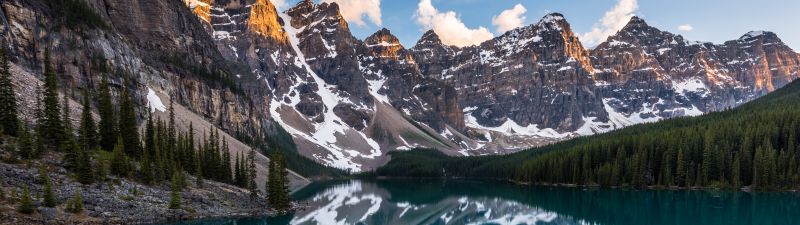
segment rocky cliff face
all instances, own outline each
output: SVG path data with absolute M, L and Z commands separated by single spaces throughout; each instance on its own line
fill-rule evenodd
M 604 132 L 635 124 L 682 116 L 692 116 L 733 107 L 758 97 L 797 78 L 798 72 L 796 54 L 771 32 L 751 32 L 738 39 L 721 45 L 688 41 L 681 37 L 650 26 L 640 18 L 634 17 L 627 26 L 591 51 L 584 50 L 561 14 L 554 13 L 546 16 L 537 24 L 510 31 L 478 46 L 459 48 L 442 45 L 434 32 L 427 32 L 411 51 L 425 76 L 437 79 L 455 87 L 459 94 L 459 101 L 464 110 L 469 132 L 481 133 L 488 138 L 483 148 L 515 149 L 521 146 L 512 143 L 523 143 L 528 146 L 559 139 Z M 545 137 L 544 141 L 521 137 Z M 507 137 L 518 137 L 508 142 Z
M 234 93 L 219 80 L 207 77 L 214 71 L 230 71 L 230 66 L 218 52 L 213 41 L 190 11 L 179 2 L 167 1 L 137 1 L 134 5 L 126 1 L 88 1 L 106 24 L 107 28 L 93 28 L 82 26 L 73 29 L 63 26 L 60 18 L 52 16 L 54 12 L 45 1 L 25 1 L 5 1 L 1 3 L 8 22 L 1 33 L 12 49 L 16 63 L 32 71 L 42 71 L 40 63 L 44 48 L 49 49 L 61 80 L 63 89 L 70 93 L 79 93 L 82 88 L 95 88 L 102 75 L 109 75 L 116 93 L 124 84 L 134 90 L 138 103 L 144 105 L 148 88 L 169 92 L 176 103 L 184 105 L 226 129 L 261 129 L 269 117 L 265 112 L 252 111 L 251 99 Z
M 318 4 L 305 0 L 282 13 L 263 9 L 258 17 L 279 19 L 257 19 L 270 26 L 268 39 L 275 40 L 253 51 L 281 56 L 245 56 L 251 61 L 273 59 L 264 66 L 249 62 L 250 70 L 265 77 L 271 90 L 270 116 L 292 133 L 303 154 L 326 164 L 356 170 L 369 169 L 384 162 L 386 151 L 416 147 L 434 147 L 446 153 L 467 155 L 509 152 L 576 136 L 599 133 L 634 124 L 681 116 L 691 116 L 735 106 L 767 93 L 797 77 L 797 54 L 769 33 L 753 32 L 738 40 L 719 45 L 686 41 L 683 37 L 658 30 L 639 18 L 633 18 L 625 28 L 591 51 L 583 47 L 563 15 L 556 13 L 547 15 L 536 24 L 513 30 L 477 46 L 460 48 L 443 45 L 434 31 L 426 32 L 416 45 L 408 50 L 385 28 L 362 41 L 352 36 L 335 2 Z M 231 45 L 218 34 L 230 21 L 213 22 L 215 18 L 238 18 L 240 24 L 255 16 L 242 13 L 212 16 L 211 28 L 220 51 L 247 52 L 242 44 Z M 232 10 L 233 6 L 258 4 L 262 1 L 232 3 L 225 1 L 209 2 L 212 13 Z M 275 24 L 282 24 L 289 41 L 283 41 Z M 227 31 L 232 34 L 254 29 L 242 25 L 238 30 Z M 253 39 L 240 39 L 242 43 L 253 43 Z M 224 56 L 234 61 L 242 57 Z M 194 12 L 202 19 L 205 14 Z
M 422 78 L 411 56 L 388 30 L 382 30 L 364 41 L 359 40 L 351 35 L 347 22 L 343 18 L 336 3 L 323 3 L 316 5 L 309 1 L 303 1 L 286 11 L 282 17 L 287 21 L 290 38 L 310 79 L 302 81 L 315 84 L 320 98 L 303 105 L 299 104 L 292 108 L 281 107 L 285 115 L 294 115 L 278 118 L 278 122 L 289 128 L 304 153 L 331 165 L 358 171 L 367 168 L 373 168 L 386 160 L 385 153 L 394 149 L 415 146 L 436 146 L 454 154 L 456 144 L 437 134 L 448 125 L 463 129 L 463 121 L 453 89 L 436 80 Z M 278 109 L 274 114 L 283 114 Z
M 593 74 L 594 70 L 589 57 L 589 53 L 581 44 L 562 15 L 555 13 L 546 16 L 538 23 L 508 32 L 496 38 L 476 46 L 458 48 L 442 45 L 435 33 L 429 31 L 412 50 L 426 77 L 438 79 L 456 88 L 466 120 L 466 125 L 486 138 L 487 144 L 496 144 L 499 149 L 519 148 L 538 144 L 542 141 L 535 138 L 529 140 L 503 140 L 510 136 L 523 137 L 544 137 L 552 139 L 566 138 L 583 125 L 585 118 L 607 119 L 602 102 L 596 95 Z
M 707 43 L 686 41 L 683 37 L 659 30 L 648 25 L 644 20 L 635 17 L 616 35 L 609 37 L 608 41 L 598 46 L 592 53 L 592 62 L 598 70 L 595 76 L 604 85 L 600 92 L 605 93 L 604 100 L 616 112 L 621 113 L 632 122 L 642 119 L 651 121 L 656 119 L 699 114 L 733 107 L 758 97 L 797 78 L 797 60 L 796 53 L 785 45 L 771 32 L 751 32 L 737 40 L 718 45 Z M 640 113 L 639 117 L 629 117 L 636 113 Z
M 27 0 L 0 1 L 0 35 L 12 52 L 14 68 L 41 78 L 42 70 L 41 60 L 45 49 L 49 50 L 60 81 L 60 89 L 72 97 L 81 96 L 84 89 L 96 90 L 102 76 L 110 77 L 113 95 L 118 96 L 124 85 L 132 90 L 140 118 L 144 117 L 149 101 L 148 94 L 155 92 L 168 97 L 162 98 L 166 105 L 171 99 L 176 105 L 187 108 L 187 114 L 196 115 L 218 128 L 234 133 L 254 136 L 272 129 L 269 113 L 269 98 L 264 99 L 266 83 L 254 83 L 257 77 L 248 70 L 239 71 L 236 63 L 227 60 L 217 49 L 217 44 L 203 24 L 184 4 L 178 1 L 133 1 L 109 0 L 85 2 L 97 15 L 103 26 L 91 25 L 86 21 L 65 19 L 57 1 Z M 30 91 L 35 90 L 34 83 L 24 83 L 16 89 Z

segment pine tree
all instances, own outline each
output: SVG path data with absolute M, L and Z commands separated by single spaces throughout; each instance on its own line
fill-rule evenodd
M 177 149 L 175 148 L 177 148 L 176 143 L 177 145 L 177 132 L 178 134 L 176 127 L 175 115 L 173 102 L 174 101 L 170 100 L 169 111 L 169 115 L 168 128 L 167 132 L 168 138 L 167 144 L 169 145 L 169 151 L 174 153 Z
M 92 184 L 95 180 L 95 174 L 92 168 L 92 160 L 91 153 L 88 149 L 84 149 L 80 151 L 78 159 L 79 159 L 76 170 L 77 172 L 78 181 L 83 184 Z
M 176 170 L 175 174 L 176 173 L 178 177 L 178 185 L 181 190 L 182 190 L 187 187 L 186 175 L 182 169 L 178 169 L 180 170 Z
M 250 174 L 249 176 L 247 169 L 244 167 L 248 166 L 246 164 L 246 158 L 244 154 L 239 153 L 237 155 L 239 159 L 239 169 L 238 167 L 240 177 L 237 179 L 239 179 L 238 184 L 240 187 L 246 187 L 249 179 Z
M 225 183 L 232 184 L 233 182 L 231 168 L 232 170 L 231 163 L 231 158 L 226 139 L 223 136 L 222 153 L 223 157 L 222 158 L 223 180 Z
M 97 130 L 95 122 L 91 112 L 91 108 L 90 93 L 88 89 L 84 92 L 83 103 L 83 109 L 81 119 L 79 132 L 80 138 L 80 142 L 81 146 L 85 151 L 92 150 L 96 149 L 98 145 L 97 136 Z
M 68 202 L 66 207 L 65 210 L 70 213 L 77 214 L 82 212 L 84 208 L 84 204 L 80 191 L 76 191 L 76 195 Z
M 18 206 L 17 207 L 17 211 L 24 214 L 30 214 L 34 212 L 35 210 L 32 199 L 30 193 L 29 188 L 25 187 L 23 190 L 22 196 Z
M 18 117 L 16 97 L 11 79 L 10 62 L 10 55 L 3 41 L 0 47 L 0 110 L 0 132 L 13 136 L 17 136 L 20 128 L 20 121 Z
M 767 146 L 764 155 L 763 163 L 764 167 L 764 176 L 763 174 L 764 182 L 763 187 L 774 188 L 776 183 L 777 183 L 778 177 L 776 162 L 777 162 L 777 151 L 770 145 L 764 145 Z
M 109 87 L 107 76 L 103 75 L 99 88 L 98 103 L 98 112 L 100 116 L 99 129 L 100 143 L 100 147 L 107 151 L 113 150 L 119 136 L 116 129 L 116 122 L 115 111 L 112 103 L 112 99 Z
M 106 180 L 108 176 L 108 168 L 109 166 L 107 161 L 103 160 L 97 160 L 97 163 L 94 165 L 96 166 L 94 171 L 96 172 L 96 180 L 102 182 Z
M 676 166 L 676 182 L 678 186 L 682 186 L 686 185 L 686 170 L 684 150 L 682 148 L 680 149 L 679 149 L 676 161 L 677 161 Z
M 753 162 L 753 186 L 758 187 L 764 187 L 766 182 L 765 183 L 767 173 L 764 167 L 765 160 L 764 151 L 762 147 L 757 147 L 755 152 L 755 156 Z
M 199 172 L 198 166 L 199 162 L 197 156 L 198 153 L 195 148 L 194 141 L 195 143 L 194 134 L 193 123 L 191 122 L 190 121 L 187 137 L 186 143 L 187 155 L 188 162 L 187 169 L 190 169 L 191 173 L 191 174 L 195 174 Z
M 145 145 L 144 152 L 145 153 L 152 157 L 155 155 L 156 151 L 155 135 L 155 130 L 153 122 L 153 117 L 152 113 L 148 113 L 148 118 L 146 122 L 144 136 L 144 141 Z
M 732 185 L 737 188 L 741 186 L 741 162 L 740 157 L 741 156 L 738 155 L 734 156 L 734 160 L 731 171 L 732 173 Z
M 137 121 L 134 103 L 129 89 L 126 87 L 123 92 L 120 102 L 119 131 L 124 144 L 126 154 L 135 158 L 140 158 L 141 154 L 140 140 L 137 125 Z
M 63 104 L 62 121 L 64 121 L 64 125 L 63 140 L 60 147 L 61 151 L 65 152 L 64 160 L 67 167 L 72 170 L 76 170 L 78 167 L 80 154 L 81 150 L 73 134 L 72 126 L 70 120 L 70 106 L 68 97 L 64 94 L 63 100 Z
M 203 188 L 204 181 L 203 172 L 201 165 L 201 163 L 200 163 L 202 158 L 199 152 L 197 156 L 194 157 L 198 157 L 197 158 L 195 166 L 196 180 L 196 184 L 198 188 Z
M 43 203 L 45 207 L 53 208 L 53 207 L 57 206 L 57 203 L 52 188 L 52 182 L 49 175 L 49 172 L 45 166 L 44 165 L 40 167 L 39 174 L 39 178 L 44 185 L 43 195 Z
M 148 151 L 144 151 L 142 156 L 141 159 L 140 178 L 142 182 L 143 183 L 149 185 L 153 183 L 154 179 L 153 167 L 152 166 L 150 157 Z
M 277 167 L 277 163 L 275 155 L 271 155 L 268 165 L 267 183 L 265 185 L 267 198 L 268 200 L 268 204 L 271 208 L 275 208 L 277 204 L 277 200 L 279 199 L 277 189 L 278 191 L 278 187 L 277 182 L 279 182 L 278 178 Z
M 110 168 L 111 174 L 115 175 L 119 177 L 128 177 L 129 173 L 130 166 L 129 165 L 128 159 L 124 151 L 124 144 L 121 138 L 119 138 L 113 150 Z
M 180 194 L 180 186 L 179 182 L 178 173 L 174 173 L 176 174 L 173 174 L 172 183 L 171 197 L 169 205 L 169 209 L 180 209 L 181 205 Z
M 281 182 L 279 184 L 279 190 L 281 193 L 282 200 L 279 205 L 280 209 L 286 210 L 291 207 L 291 201 L 289 189 L 289 181 L 288 174 L 287 163 L 284 156 L 280 153 L 278 153 L 279 164 L 279 177 Z
M 25 126 L 20 126 L 17 133 L 19 137 L 18 152 L 19 157 L 24 160 L 28 159 L 32 159 L 35 150 L 33 141 L 27 127 Z
M 61 121 L 63 122 L 64 128 L 64 132 L 65 138 L 68 136 L 73 135 L 74 130 L 73 130 L 71 118 L 71 108 L 68 95 L 64 94 L 63 96 L 62 94 L 62 103 Z
M 234 185 L 241 187 L 241 179 L 243 178 L 240 169 L 240 154 L 237 153 L 235 160 L 234 170 L 234 174 L 232 175 L 234 176 L 233 181 Z
M 255 163 L 255 158 L 256 154 L 255 149 L 251 148 L 247 156 L 248 167 L 247 170 L 247 174 L 249 174 L 247 182 L 247 187 L 250 192 L 252 197 L 254 198 L 258 196 L 258 191 L 257 186 L 255 180 L 256 176 L 255 176 L 257 173 Z
M 45 77 L 44 88 L 45 88 L 41 104 L 42 115 L 40 123 L 41 130 L 39 131 L 39 135 L 43 138 L 44 144 L 50 147 L 56 147 L 62 143 L 64 135 L 63 123 L 61 119 L 61 112 L 58 97 L 58 82 L 55 71 L 51 64 L 50 60 L 49 51 L 46 50 L 44 63 L 45 67 L 44 73 Z
M 270 167 L 267 184 L 268 198 L 269 205 L 274 209 L 280 212 L 284 212 L 291 207 L 291 201 L 288 188 L 288 173 L 286 169 L 286 164 L 285 159 L 281 153 L 277 152 L 270 158 Z

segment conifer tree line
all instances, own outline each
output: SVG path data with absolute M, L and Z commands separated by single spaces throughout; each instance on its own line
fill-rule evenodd
M 543 184 L 562 184 L 640 187 L 654 186 L 667 187 L 708 187 L 795 190 L 800 187 L 800 81 L 796 81 L 764 97 L 734 109 L 693 118 L 678 118 L 651 124 L 643 124 L 604 134 L 572 140 L 503 156 L 462 157 L 448 157 L 435 150 L 421 150 L 393 153 L 391 161 L 385 166 L 371 173 L 378 176 L 429 177 L 460 177 L 508 179 L 524 183 Z
M 666 123 L 640 126 L 633 129 L 572 146 L 565 151 L 552 151 L 527 161 L 515 171 L 515 178 L 522 181 L 555 183 L 596 184 L 607 186 L 640 186 L 715 187 L 750 187 L 756 189 L 796 189 L 800 186 L 800 117 L 800 84 L 796 82 L 785 88 L 741 108 L 697 118 L 676 119 Z
M 35 119 L 31 122 L 19 122 L 16 110 L 16 99 L 11 82 L 8 54 L 3 49 L 0 53 L 0 106 L 10 110 L 0 111 L 0 128 L 3 134 L 14 136 L 17 143 L 11 154 L 16 160 L 35 160 L 50 152 L 57 152 L 63 155 L 63 165 L 75 175 L 76 180 L 84 184 L 104 181 L 111 175 L 122 178 L 133 178 L 145 184 L 152 184 L 169 181 L 173 182 L 173 192 L 178 192 L 186 186 L 185 173 L 197 177 L 197 183 L 200 187 L 205 179 L 226 183 L 250 190 L 255 198 L 259 194 L 256 182 L 256 151 L 252 148 L 248 153 L 231 155 L 228 139 L 217 129 L 212 128 L 202 134 L 201 138 L 197 138 L 191 123 L 187 132 L 176 129 L 174 105 L 170 102 L 167 121 L 157 118 L 151 113 L 146 114 L 143 129 L 137 127 L 137 107 L 132 95 L 132 91 L 123 81 L 117 98 L 112 93 L 109 78 L 105 73 L 97 87 L 87 86 L 79 95 L 82 112 L 74 126 L 72 113 L 76 106 L 72 105 L 73 100 L 60 89 L 57 76 L 47 51 L 44 56 L 44 85 L 37 90 Z M 271 173 L 270 182 L 276 189 L 271 191 L 281 197 L 271 197 L 280 200 L 281 204 L 288 205 L 288 181 L 285 161 L 281 156 L 278 166 L 273 167 L 284 173 Z M 173 193 L 173 198 L 169 208 L 180 208 L 180 194 Z M 93 108 L 98 112 L 99 121 L 92 114 Z M 77 210 L 78 203 L 69 203 Z M 125 77 L 120 71 L 118 77 Z
M 291 208 L 291 199 L 289 195 L 288 178 L 288 172 L 285 157 L 279 152 L 271 155 L 269 165 L 269 171 L 266 186 L 268 202 L 271 207 L 282 212 Z
M 0 110 L 0 133 L 18 137 L 18 132 L 20 128 L 19 124 L 20 124 L 17 112 L 16 96 L 12 82 L 10 63 L 10 55 L 5 47 L 5 42 L 0 42 L 1 46 L 0 47 L 0 88 Z

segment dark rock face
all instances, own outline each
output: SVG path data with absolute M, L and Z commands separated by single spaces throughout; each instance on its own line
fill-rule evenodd
M 42 68 L 40 64 L 44 49 L 49 49 L 55 67 L 62 83 L 62 88 L 69 93 L 82 93 L 81 89 L 88 87 L 95 88 L 103 75 L 108 75 L 112 84 L 112 91 L 116 95 L 123 85 L 131 88 L 138 105 L 145 105 L 148 87 L 169 92 L 176 103 L 187 107 L 225 129 L 260 130 L 269 124 L 269 115 L 266 110 L 259 110 L 264 104 L 256 98 L 251 98 L 236 94 L 220 83 L 203 78 L 201 72 L 224 71 L 233 77 L 232 67 L 217 50 L 215 42 L 191 11 L 180 2 L 172 1 L 139 1 L 133 2 L 114 0 L 99 1 L 93 0 L 87 2 L 103 20 L 108 28 L 88 28 L 80 25 L 74 29 L 61 26 L 60 18 L 54 18 L 53 10 L 43 0 L 0 1 L 7 22 L 19 26 L 1 26 L 0 34 L 7 40 L 14 55 L 14 63 L 39 74 Z M 254 84 L 254 88 L 244 87 L 244 92 L 263 89 Z M 243 73 L 241 80 L 254 79 L 249 73 Z
M 459 129 L 463 128 L 463 116 L 460 112 L 453 89 L 438 81 L 422 77 L 410 52 L 406 50 L 389 30 L 383 29 L 368 38 L 363 42 L 352 36 L 347 23 L 340 14 L 337 3 L 322 3 L 317 5 L 304 0 L 285 12 L 292 18 L 290 24 L 297 29 L 298 46 L 313 71 L 328 84 L 336 86 L 339 94 L 349 99 L 354 104 L 341 104 L 336 106 L 335 113 L 344 120 L 349 126 L 358 130 L 363 130 L 375 112 L 371 107 L 385 95 L 389 104 L 400 110 L 408 112 L 413 119 L 424 123 L 439 131 L 443 130 L 447 124 Z
M 388 29 L 384 28 L 365 39 L 365 43 L 372 53 L 384 63 L 391 63 L 397 61 L 401 61 L 399 66 L 416 64 L 413 58 L 405 48 L 400 44 L 400 40 L 395 37 Z
M 269 119 L 270 98 L 275 98 L 285 102 L 290 98 L 297 97 L 296 109 L 304 115 L 317 119 L 324 112 L 324 107 L 321 102 L 317 86 L 305 69 L 295 63 L 300 60 L 292 48 L 288 36 L 283 27 L 286 23 L 279 16 L 275 7 L 270 1 L 264 0 L 187 0 L 187 4 L 205 25 L 206 32 L 211 35 L 218 51 L 224 56 L 225 60 L 236 65 L 232 70 L 237 73 L 252 75 L 244 77 L 252 79 L 242 83 L 256 98 L 255 102 L 259 103 L 256 108 L 263 111 Z M 298 81 L 307 81 L 302 83 Z
M 377 82 L 383 82 L 383 88 L 376 90 L 378 94 L 386 95 L 392 106 L 404 112 L 413 119 L 429 126 L 440 133 L 448 125 L 458 130 L 464 130 L 464 120 L 458 102 L 458 97 L 455 89 L 437 80 L 423 77 L 410 51 L 406 50 L 395 36 L 387 29 L 382 29 L 366 39 L 365 43 L 369 50 L 370 56 L 362 57 L 362 65 L 366 65 L 364 69 L 370 74 L 374 75 Z
M 658 57 L 654 53 L 666 51 L 659 45 L 666 45 L 685 42 L 682 37 L 672 35 L 649 26 L 638 17 L 634 17 L 626 27 L 595 48 L 592 52 L 592 61 L 597 71 L 594 77 L 598 83 L 599 90 L 608 105 L 615 111 L 628 115 L 648 109 L 648 113 L 644 113 L 636 117 L 645 120 L 660 117 L 667 118 L 685 115 L 683 110 L 672 110 L 676 108 L 692 108 L 694 104 L 687 98 L 691 97 L 699 97 L 699 95 L 677 93 L 672 89 L 673 79 L 682 76 L 691 77 L 695 74 L 682 75 L 682 72 L 671 73 L 667 68 L 662 67 Z M 666 65 L 680 65 L 686 62 L 667 62 L 662 58 Z M 687 49 L 675 49 L 676 53 L 682 51 L 698 51 Z M 682 57 L 677 60 L 688 60 Z
M 552 128 L 559 133 L 553 137 L 575 134 L 586 135 L 643 122 L 652 122 L 664 118 L 695 115 L 736 106 L 760 96 L 797 78 L 798 72 L 796 53 L 780 41 L 774 34 L 767 32 L 752 32 L 737 40 L 720 45 L 686 41 L 683 37 L 653 28 L 640 18 L 634 17 L 626 27 L 590 52 L 584 49 L 570 30 L 569 25 L 560 14 L 549 14 L 536 24 L 510 31 L 478 46 L 458 48 L 443 45 L 434 32 L 427 32 L 415 47 L 411 49 L 420 69 L 426 77 L 435 78 L 455 87 L 468 116 L 474 117 L 472 128 L 507 127 L 509 120 L 522 127 L 533 125 L 540 129 Z
M 341 90 L 349 94 L 358 101 L 368 105 L 372 104 L 366 81 L 358 68 L 358 54 L 365 51 L 363 43 L 351 34 L 347 23 L 339 12 L 339 6 L 335 3 L 328 4 L 324 3 L 312 7 L 306 2 L 302 2 L 297 6 L 287 11 L 288 15 L 292 17 L 291 25 L 301 31 L 297 34 L 299 41 L 298 45 L 312 69 L 328 84 L 335 85 Z
M 444 45 L 437 34 L 432 30 L 428 30 L 410 51 L 414 54 L 414 58 L 426 63 L 419 64 L 419 68 L 422 74 L 428 76 L 441 76 L 443 71 L 451 65 L 453 64 L 455 53 L 459 50 L 457 47 Z
M 550 14 L 537 24 L 507 32 L 501 36 L 480 45 L 458 49 L 441 45 L 435 34 L 428 32 L 412 50 L 427 77 L 437 78 L 456 88 L 462 107 L 468 108 L 469 115 L 477 119 L 477 125 L 493 127 L 512 121 L 524 127 L 535 124 L 542 128 L 554 128 L 560 131 L 576 130 L 581 124 L 576 122 L 587 116 L 605 118 L 601 102 L 593 94 L 594 89 L 592 78 L 593 69 L 586 51 L 570 29 L 569 25 L 560 14 Z
M 756 98 L 797 78 L 797 65 L 798 59 L 795 52 L 782 43 L 772 32 L 750 32 L 738 40 L 719 45 L 687 41 L 683 37 L 659 30 L 648 25 L 644 20 L 634 17 L 626 27 L 593 50 L 592 62 L 597 70 L 596 79 L 606 84 L 601 91 L 606 97 L 626 105 L 615 109 L 626 114 L 642 111 L 645 105 L 654 108 L 651 117 L 669 118 L 719 110 L 733 107 Z

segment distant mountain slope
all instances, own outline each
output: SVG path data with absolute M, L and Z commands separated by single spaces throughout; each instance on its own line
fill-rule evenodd
M 637 125 L 605 134 L 582 138 L 502 156 L 466 157 L 447 157 L 434 151 L 420 150 L 392 153 L 392 161 L 374 173 L 379 176 L 443 177 L 464 177 L 514 180 L 520 182 L 544 184 L 568 184 L 614 186 L 659 186 L 704 187 L 708 186 L 791 189 L 797 188 L 800 180 L 800 146 L 797 141 L 800 133 L 800 82 L 796 81 L 774 92 L 738 108 L 692 118 L 677 118 L 650 124 Z
M 750 32 L 739 39 L 721 45 L 686 41 L 681 37 L 650 26 L 640 18 L 633 18 L 625 28 L 591 51 L 583 47 L 563 15 L 556 13 L 548 14 L 537 23 L 511 31 L 479 45 L 460 48 L 443 45 L 434 31 L 426 32 L 414 47 L 406 50 L 388 29 L 383 29 L 362 41 L 354 38 L 339 13 L 337 4 L 303 1 L 288 10 L 282 18 L 287 21 L 290 39 L 310 69 L 309 73 L 319 77 L 304 82 L 336 86 L 330 93 L 320 92 L 330 103 L 301 97 L 304 103 L 279 107 L 273 114 L 295 137 L 304 154 L 330 165 L 358 170 L 368 170 L 385 163 L 387 152 L 417 147 L 431 147 L 450 155 L 503 154 L 575 137 L 606 132 L 627 126 L 669 118 L 698 115 L 737 106 L 784 85 L 800 76 L 799 56 L 770 32 Z M 393 120 L 402 122 L 389 124 L 384 122 L 385 115 L 396 115 Z M 407 120 L 416 128 L 411 128 L 402 120 Z M 384 103 L 393 107 L 378 107 Z
M 513 30 L 479 45 L 460 48 L 443 45 L 434 31 L 428 31 L 412 50 L 424 76 L 441 80 L 455 87 L 469 128 L 489 138 L 488 146 L 496 146 L 499 152 L 512 152 L 532 145 L 518 140 L 502 143 L 509 136 L 545 137 L 551 141 L 604 132 L 640 123 L 684 116 L 693 116 L 737 106 L 785 85 L 800 76 L 800 58 L 772 32 L 750 32 L 738 39 L 721 44 L 686 41 L 682 36 L 669 33 L 650 26 L 641 18 L 635 17 L 621 30 L 590 51 L 585 50 L 562 14 L 552 13 L 542 18 L 538 23 Z

